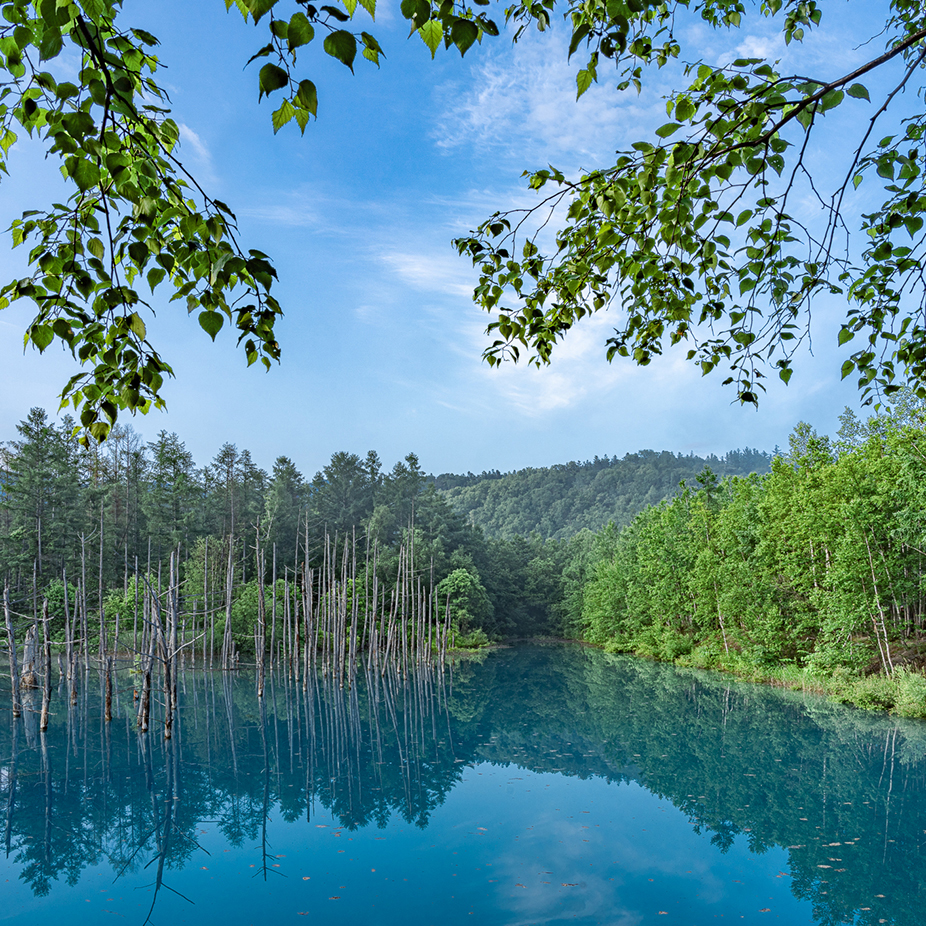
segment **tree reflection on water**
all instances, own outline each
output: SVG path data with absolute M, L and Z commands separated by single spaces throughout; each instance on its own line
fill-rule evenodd
M 460 780 L 465 767 L 480 763 L 512 764 L 535 771 L 637 783 L 682 810 L 722 853 L 742 833 L 756 854 L 778 845 L 788 849 L 793 892 L 811 901 L 818 922 L 921 923 L 919 897 L 925 889 L 921 846 L 926 824 L 926 725 L 847 709 L 812 696 L 781 692 L 578 647 L 553 645 L 501 649 L 441 671 L 421 671 L 404 680 L 393 672 L 362 674 L 355 688 L 341 688 L 330 679 L 300 680 L 274 673 L 260 702 L 247 674 L 185 672 L 174 739 L 136 732 L 132 676 L 126 670 L 117 675 L 112 722 L 105 722 L 101 683 L 92 672 L 84 676 L 76 705 L 59 686 L 48 733 L 39 732 L 33 703 L 14 721 L 8 708 L 0 732 L 0 793 L 5 810 L 4 849 L 36 896 L 49 894 L 56 880 L 75 885 L 86 867 L 108 862 L 116 879 L 150 870 L 153 893 L 149 918 L 161 891 L 173 891 L 170 873 L 207 858 L 197 836 L 201 821 L 215 821 L 230 847 L 259 843 L 262 858 L 254 876 L 278 875 L 269 843 L 272 816 L 309 822 L 321 807 L 348 830 L 385 825 L 396 816 L 422 829 Z M 871 897 L 890 897 L 879 909 Z

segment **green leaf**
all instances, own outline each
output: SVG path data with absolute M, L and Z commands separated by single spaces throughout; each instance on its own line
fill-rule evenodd
M 287 37 L 288 50 L 291 52 L 298 47 L 304 46 L 313 40 L 315 32 L 314 28 L 303 12 L 297 12 L 292 17 L 289 22 Z
M 60 318 L 55 320 L 52 327 L 55 334 L 60 338 L 70 343 L 73 338 L 73 330 L 70 324 L 64 319 Z
M 300 82 L 296 97 L 296 101 L 301 108 L 311 113 L 312 115 L 317 116 L 317 88 L 311 80 L 305 79 Z
M 247 6 L 251 13 L 255 23 L 256 23 L 276 4 L 277 0 L 245 0 Z
M 267 57 L 276 51 L 275 47 L 271 42 L 260 49 L 248 59 L 247 64 L 249 64 L 258 58 L 263 57 Z
M 661 138 L 666 138 L 672 135 L 681 127 L 681 123 L 668 123 L 663 125 L 656 130 L 656 135 Z
M 431 52 L 433 60 L 441 43 L 443 34 L 440 23 L 436 20 L 430 18 L 422 27 L 417 30 L 422 39 Z
M 859 83 L 854 83 L 846 91 L 850 97 L 864 99 L 870 102 L 869 92 L 865 86 Z
M 894 164 L 893 159 L 889 156 L 883 156 L 877 160 L 877 174 L 883 178 L 893 180 L 894 178 Z
M 62 48 L 62 36 L 61 31 L 56 22 L 53 22 L 46 19 L 44 25 L 41 42 L 39 46 L 40 56 L 40 61 L 46 61 L 55 58 L 60 52 Z
M 224 318 L 219 312 L 213 311 L 205 311 L 200 313 L 198 318 L 200 326 L 209 334 L 213 341 L 223 326 L 224 322 Z
M 383 50 L 374 36 L 366 32 L 361 32 L 361 39 L 364 45 L 363 56 L 379 66 L 379 55 L 381 54 L 385 57 Z
M 451 30 L 451 39 L 453 43 L 461 52 L 461 56 L 465 55 L 466 51 L 471 47 L 478 37 L 478 27 L 471 21 L 463 19 L 457 19 L 454 23 Z
M 800 110 L 799 110 L 796 116 L 798 122 L 805 130 L 809 128 L 813 120 L 813 111 L 812 107 L 806 107 Z
M 0 146 L 5 154 L 8 154 L 11 147 L 17 140 L 16 134 L 8 128 L 0 136 Z
M 340 61 L 353 72 L 353 62 L 356 55 L 357 45 L 355 37 L 351 33 L 344 30 L 337 30 L 326 37 L 323 44 L 325 52 Z
M 585 69 L 581 69 L 576 75 L 577 93 L 577 100 L 589 89 L 593 81 L 593 78 L 591 72 Z
M 268 63 L 263 66 L 259 73 L 259 99 L 267 95 L 288 85 L 289 79 L 287 72 L 275 64 Z
M 146 338 L 146 327 L 142 318 L 136 313 L 132 313 L 129 317 L 129 328 L 135 335 L 141 339 Z
M 589 35 L 591 31 L 591 26 L 587 23 L 582 23 L 574 32 L 570 44 L 568 52 L 568 58 L 571 58 L 577 49 L 583 38 Z
M 321 10 L 326 13 L 339 22 L 349 22 L 350 16 L 335 6 L 326 5 L 321 7 Z
M 429 20 L 430 16 L 430 5 L 427 0 L 402 0 L 400 8 L 403 17 L 413 22 L 413 28 L 418 28 Z
M 294 117 L 296 111 L 289 100 L 284 100 L 281 105 L 272 115 L 272 122 L 275 134 Z
M 89 426 L 89 430 L 92 437 L 100 443 L 101 443 L 106 439 L 110 432 L 111 428 L 111 424 L 103 421 L 95 421 Z
M 844 327 L 840 329 L 838 337 L 838 344 L 841 346 L 854 338 L 854 332 L 847 328 Z
M 152 46 L 158 46 L 160 43 L 156 36 L 142 29 L 132 28 L 132 33 L 142 44 L 146 44 Z
M 53 328 L 49 325 L 34 325 L 27 331 L 27 338 L 42 352 L 47 348 L 54 338 Z
M 696 110 L 695 106 L 687 97 L 682 97 L 677 102 L 675 108 L 675 113 L 677 118 L 683 121 L 687 121 L 695 114 Z
M 844 98 L 845 94 L 840 90 L 831 90 L 822 97 L 821 102 L 821 112 L 825 112 L 839 105 Z
M 100 171 L 97 164 L 86 157 L 72 157 L 67 159 L 66 165 L 68 173 L 74 181 L 80 191 L 85 192 L 100 182 Z
M 786 384 L 788 383 L 794 371 L 789 367 L 783 367 L 779 372 L 779 376 L 782 381 Z
M 147 275 L 147 281 L 149 286 L 153 292 L 157 286 L 165 277 L 165 271 L 161 268 L 152 268 Z
M 148 248 L 142 241 L 135 241 L 128 245 L 129 256 L 136 265 L 143 268 L 147 261 L 150 255 Z

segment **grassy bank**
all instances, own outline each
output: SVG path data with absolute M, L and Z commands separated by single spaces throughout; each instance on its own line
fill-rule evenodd
M 827 696 L 834 701 L 867 710 L 884 711 L 905 717 L 926 718 L 926 675 L 909 664 L 911 653 L 920 653 L 926 644 L 919 640 L 911 640 L 891 650 L 895 668 L 891 675 L 880 673 L 869 674 L 863 669 L 840 665 L 831 668 L 797 664 L 763 665 L 750 662 L 734 649 L 728 652 L 714 642 L 673 652 L 671 647 L 655 648 L 651 646 L 624 647 L 612 642 L 602 646 L 607 652 L 621 652 L 672 663 L 681 667 L 703 669 L 728 673 L 747 681 L 795 690 L 809 691 Z

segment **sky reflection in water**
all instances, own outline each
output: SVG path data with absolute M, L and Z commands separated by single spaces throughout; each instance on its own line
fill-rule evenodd
M 104 725 L 94 673 L 74 709 L 56 694 L 56 716 L 43 744 L 32 716 L 15 729 L 7 709 L 0 730 L 0 812 L 5 816 L 1 922 L 145 923 L 253 924 L 330 916 L 342 923 L 399 924 L 503 923 L 522 924 L 768 923 L 921 923 L 922 837 L 926 827 L 926 725 L 853 711 L 826 702 L 574 647 L 533 646 L 499 650 L 445 675 L 411 681 L 373 679 L 352 692 L 277 680 L 261 708 L 249 677 L 186 672 L 179 733 L 170 743 L 134 731 L 130 677 L 121 677 L 118 718 Z

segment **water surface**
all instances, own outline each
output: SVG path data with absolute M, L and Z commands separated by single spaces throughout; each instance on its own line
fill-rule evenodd
M 248 674 L 185 672 L 175 737 L 135 732 L 132 675 L 119 675 L 113 722 L 105 723 L 98 678 L 91 670 L 74 707 L 57 691 L 51 727 L 43 737 L 31 712 L 14 725 L 8 707 L 0 719 L 0 813 L 4 813 L 0 922 L 230 924 L 306 922 L 298 917 L 329 917 L 348 924 L 567 923 L 635 924 L 664 923 L 921 924 L 926 814 L 926 725 L 842 708 L 822 700 L 570 646 L 526 646 L 499 650 L 443 674 L 361 679 L 353 690 L 276 675 L 260 703 Z

